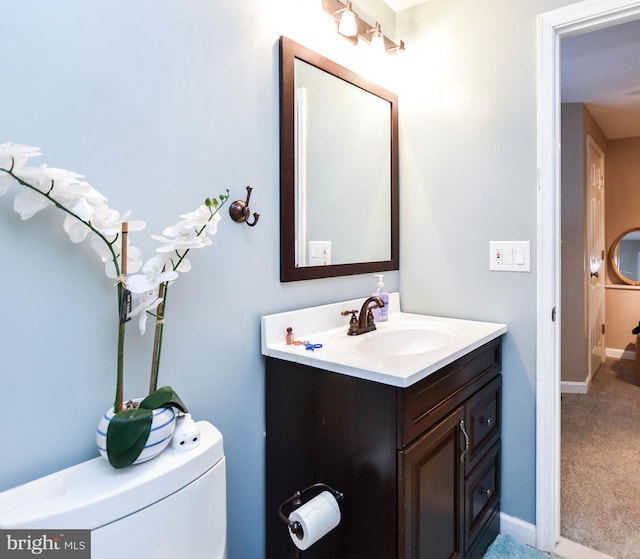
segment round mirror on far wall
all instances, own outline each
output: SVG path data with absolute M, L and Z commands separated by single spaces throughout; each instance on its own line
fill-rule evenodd
M 622 282 L 629 285 L 640 285 L 640 228 L 633 228 L 622 233 L 613 241 L 609 254 L 609 260 L 613 274 Z

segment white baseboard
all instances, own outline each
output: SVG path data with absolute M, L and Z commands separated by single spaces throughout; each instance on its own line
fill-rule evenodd
M 583 381 L 561 381 L 561 393 L 571 393 L 584 394 L 588 393 L 592 378 L 590 377 Z M 618 359 L 635 360 L 635 351 L 626 350 L 622 349 L 606 348 L 605 353 L 607 357 Z
M 524 521 L 520 519 L 501 512 L 500 515 L 500 520 L 501 524 L 500 531 L 514 538 L 524 544 L 535 548 L 536 544 L 536 532 L 535 525 Z
M 580 544 L 561 538 L 554 550 L 554 557 L 558 557 L 558 559 L 616 559 L 614 557 L 586 547 Z
M 570 381 L 561 381 L 561 393 L 575 393 L 584 394 L 588 393 L 588 390 L 591 383 L 591 378 L 586 379 L 588 380 L 582 382 Z
M 610 357 L 620 359 L 635 360 L 635 352 L 633 351 L 620 349 L 608 348 L 606 350 L 606 357 Z

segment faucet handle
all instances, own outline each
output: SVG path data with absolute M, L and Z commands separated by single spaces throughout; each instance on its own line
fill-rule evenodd
M 366 321 L 367 327 L 373 327 L 375 330 L 375 322 L 373 310 L 372 310 L 374 306 L 372 305 L 367 308 L 367 312 Z M 378 307 L 377 303 L 374 307 Z
M 348 335 L 356 335 L 358 327 L 358 321 L 357 316 L 358 310 L 354 309 L 352 310 L 345 310 L 341 312 L 341 316 L 345 316 L 352 315 L 349 322 L 349 326 Z

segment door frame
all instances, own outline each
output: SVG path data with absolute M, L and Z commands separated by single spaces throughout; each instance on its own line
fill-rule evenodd
M 538 168 L 537 241 L 537 321 L 536 376 L 536 548 L 550 553 L 560 539 L 560 323 L 562 316 L 560 305 L 560 54 L 561 38 L 596 30 L 640 18 L 640 0 L 586 0 L 537 16 L 537 146 Z

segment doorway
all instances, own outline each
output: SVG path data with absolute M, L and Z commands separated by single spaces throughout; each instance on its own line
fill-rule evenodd
M 560 540 L 560 322 L 563 316 L 559 307 L 560 282 L 560 39 L 640 18 L 640 0 L 587 0 L 538 16 L 538 160 L 537 279 L 537 351 L 536 402 L 536 548 L 551 552 Z
M 536 412 L 536 547 L 544 551 L 552 551 L 560 539 L 560 322 L 562 315 L 559 305 L 560 283 L 560 39 L 640 18 L 640 0 L 586 0 L 538 16 L 538 156 L 537 285 Z

